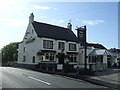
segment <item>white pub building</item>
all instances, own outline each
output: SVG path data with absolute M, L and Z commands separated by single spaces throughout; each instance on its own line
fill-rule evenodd
M 55 68 L 62 69 L 62 65 L 66 63 L 69 63 L 69 65 L 74 65 L 74 69 L 77 66 L 83 67 L 85 62 L 84 54 L 84 50 L 83 46 L 81 46 L 77 36 L 76 36 L 72 30 L 72 24 L 69 22 L 67 26 L 67 28 L 53 25 L 40 22 L 34 21 L 34 17 L 33 13 L 31 13 L 29 19 L 29 23 L 25 34 L 22 42 L 20 44 L 19 42 L 18 56 L 18 60 L 17 64 L 26 67 L 35 67 L 37 66 L 42 69 L 43 68 L 43 69 L 47 66 L 43 67 L 40 66 L 44 65 L 42 66 L 49 64 L 47 67 L 48 69 L 50 68 L 49 65 L 54 66 L 58 66 Z M 105 64 L 105 66 L 109 66 L 109 63 L 115 63 L 116 55 L 113 55 L 113 53 L 109 52 L 105 47 L 100 44 L 93 44 L 87 43 L 87 68 L 91 68 L 88 66 L 91 64 L 95 64 L 98 62 Z
M 34 21 L 34 17 L 33 13 L 31 13 L 29 19 L 29 23 L 25 34 L 23 40 L 19 45 L 18 58 L 18 64 L 25 65 L 36 65 L 40 63 L 41 62 L 53 62 L 57 64 L 62 64 L 67 62 L 72 63 L 79 63 L 79 54 L 78 56 L 79 48 L 78 39 L 75 34 L 74 34 L 72 30 L 72 26 L 69 22 L 67 28 L 62 27 L 48 24 L 40 22 Z M 61 56 L 62 55 L 64 56 Z

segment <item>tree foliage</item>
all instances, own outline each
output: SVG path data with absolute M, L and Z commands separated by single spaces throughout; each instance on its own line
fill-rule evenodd
M 18 50 L 18 44 L 20 43 L 16 42 L 13 42 L 15 43 L 11 43 L 3 47 L 1 51 L 2 51 L 2 63 L 7 63 L 11 61 L 17 61 L 18 53 L 17 48 Z

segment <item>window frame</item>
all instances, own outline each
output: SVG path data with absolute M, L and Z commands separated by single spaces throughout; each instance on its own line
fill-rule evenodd
M 53 41 L 49 40 L 43 40 L 43 48 L 46 49 L 53 49 Z
M 50 53 L 46 52 L 44 55 L 46 60 L 53 61 L 55 60 L 55 55 L 54 57 L 55 54 L 54 53 Z
M 63 42 L 58 42 L 58 49 L 61 50 L 65 49 L 65 43 Z
M 68 56 L 70 57 L 68 58 L 69 62 L 77 62 L 77 55 L 72 54 Z
M 77 48 L 76 44 L 70 43 L 69 44 L 69 51 L 76 51 L 77 49 Z

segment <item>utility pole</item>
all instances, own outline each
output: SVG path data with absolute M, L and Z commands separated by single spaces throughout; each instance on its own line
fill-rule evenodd
M 86 35 L 86 25 L 81 27 L 80 27 L 75 30 L 77 30 L 77 34 L 79 42 L 80 44 L 81 42 L 84 47 L 84 70 L 87 70 L 87 48 Z
M 84 27 L 84 54 L 85 64 L 85 68 L 83 69 L 87 70 L 87 48 L 86 35 L 86 24 Z

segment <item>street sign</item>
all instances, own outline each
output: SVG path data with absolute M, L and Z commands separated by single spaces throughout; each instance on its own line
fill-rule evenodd
M 79 42 L 84 42 L 84 37 L 85 39 L 84 35 L 84 33 L 85 35 L 84 30 L 78 30 L 78 33 L 77 31 Z
M 77 34 L 79 42 L 85 44 L 86 40 L 86 26 L 82 27 L 80 27 L 75 30 L 77 30 Z
M 84 59 L 85 63 L 85 71 L 87 68 L 87 57 L 86 59 L 87 51 L 86 52 L 87 47 L 86 36 L 86 25 L 81 27 L 80 27 L 75 30 L 77 30 L 77 34 L 79 42 L 83 47 L 84 45 L 84 58 L 85 60 Z

